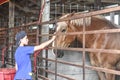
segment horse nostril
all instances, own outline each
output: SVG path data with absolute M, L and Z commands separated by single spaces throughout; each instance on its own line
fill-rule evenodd
M 62 58 L 64 55 L 64 51 L 62 50 L 53 50 L 54 54 L 58 57 L 56 58 Z

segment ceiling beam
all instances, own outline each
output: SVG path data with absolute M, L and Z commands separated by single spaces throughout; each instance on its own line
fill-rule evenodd
M 41 6 L 34 0 L 28 0 L 38 6 Z
M 19 9 L 25 12 L 26 13 L 33 13 L 34 14 L 40 12 L 36 10 L 31 10 L 27 7 L 22 7 L 19 5 L 15 3 L 13 4 Z

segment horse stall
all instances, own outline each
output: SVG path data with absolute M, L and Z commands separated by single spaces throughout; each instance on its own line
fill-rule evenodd
M 108 13 L 111 12 L 110 14 L 114 14 L 112 12 L 117 11 L 119 11 L 119 5 L 118 7 L 110 8 L 97 11 L 86 12 L 80 13 L 72 13 L 61 17 L 60 20 L 55 20 L 48 22 L 42 22 L 44 23 L 42 24 L 47 23 L 55 25 L 56 36 L 58 36 L 52 47 L 49 47 L 42 51 L 41 52 L 43 53 L 40 53 L 40 59 L 37 55 L 38 58 L 36 70 L 37 76 L 43 79 L 49 80 L 99 80 L 99 77 L 101 80 L 119 80 L 119 78 L 117 79 L 117 78 L 115 79 L 114 75 L 110 75 L 113 74 L 120 75 L 119 72 L 120 71 L 113 68 L 108 68 L 112 65 L 108 63 L 104 64 L 103 62 L 107 61 L 107 59 L 106 57 L 104 61 L 101 61 L 101 60 L 102 59 L 98 56 L 104 54 L 107 54 L 105 53 L 113 55 L 109 57 L 111 59 L 114 55 L 114 54 L 118 56 L 119 52 L 120 51 L 113 48 L 107 49 L 105 47 L 107 41 L 104 41 L 106 34 L 118 33 L 120 29 L 108 28 L 110 24 L 111 26 L 109 27 L 114 27 L 115 25 L 102 17 L 99 16 L 100 14 L 107 15 L 104 13 Z M 94 30 L 94 29 L 89 31 L 85 31 L 86 24 L 89 23 L 90 23 L 90 21 L 86 21 L 87 19 L 90 20 L 92 16 L 99 19 L 99 18 L 104 20 L 102 21 L 106 21 L 105 23 L 108 23 L 108 25 L 106 24 L 106 27 L 100 30 L 99 29 L 99 28 Z M 81 23 L 75 25 L 80 25 L 82 24 L 84 28 L 82 29 L 76 28 L 79 30 L 84 30 L 82 31 L 76 31 L 72 32 L 73 31 L 68 28 L 65 27 L 68 26 L 72 29 L 75 30 L 74 26 L 73 24 L 72 28 L 70 24 L 74 22 L 78 23 L 77 22 L 79 21 L 74 21 L 76 19 L 80 20 L 79 19 L 80 18 L 82 18 Z M 97 39 L 95 43 L 93 43 L 94 41 L 94 40 L 89 41 L 90 39 L 89 40 L 88 38 L 88 42 L 85 42 L 85 36 L 91 34 L 99 34 L 97 35 L 96 35 Z M 73 42 L 73 44 L 71 43 L 76 39 L 75 35 L 83 35 L 83 38 L 79 39 L 83 42 L 82 47 L 78 47 L 79 42 L 75 43 Z M 98 42 L 102 44 L 104 44 L 103 45 L 97 48 L 94 46 L 89 47 L 89 44 L 86 44 L 89 42 L 98 45 L 96 44 L 97 40 L 99 40 L 100 36 L 101 36 L 102 41 Z M 40 34 L 40 36 L 45 37 L 50 36 L 54 35 L 52 31 L 52 34 Z M 91 61 L 91 63 L 88 55 L 90 54 L 94 54 L 90 56 L 91 57 L 93 57 L 93 61 Z M 94 58 L 95 56 L 96 61 L 100 61 L 101 62 L 95 62 Z M 54 51 L 54 53 L 50 50 L 48 49 L 53 49 Z M 41 61 L 42 58 L 42 63 L 39 63 L 39 59 Z M 97 25 L 101 27 L 102 25 L 99 24 Z M 104 36 L 103 38 L 101 35 L 100 34 L 103 34 Z M 55 5 L 55 8 L 57 8 L 57 5 Z M 66 30 L 70 31 L 70 32 L 66 32 Z M 70 37 L 73 40 L 69 40 Z M 97 52 L 99 54 L 96 57 Z M 70 20 L 74 20 L 70 22 L 69 24 Z M 110 35 L 109 38 L 112 38 Z M 113 18 L 113 15 L 112 16 L 111 18 Z M 97 15 L 99 15 L 98 16 L 94 16 Z M 68 21 L 68 25 L 67 22 L 67 20 Z M 44 24 L 43 27 L 45 27 Z M 116 39 L 115 36 L 114 39 Z M 67 47 L 70 46 L 70 48 Z M 88 53 L 91 52 L 93 53 Z M 43 75 L 38 75 L 41 74 Z M 77 45 L 77 49 L 76 47 Z
M 58 4 L 50 3 L 50 1 L 49 0 L 45 0 L 46 2 L 42 0 L 41 1 L 41 3 L 43 3 L 41 7 L 40 13 L 38 16 L 37 21 L 32 22 L 30 21 L 23 21 L 25 20 L 30 20 L 30 18 L 28 19 L 24 16 L 24 17 L 19 16 L 15 17 L 15 27 L 10 27 L 6 29 L 5 30 L 5 34 L 0 28 L 0 34 L 4 34 L 5 35 L 0 35 L 0 40 L 2 40 L 0 43 L 1 45 L 6 44 L 1 49 L 2 56 L 1 56 L 3 63 L 7 66 L 5 67 L 10 67 L 14 68 L 15 63 L 14 58 L 14 52 L 16 48 L 15 43 L 15 38 L 14 40 L 15 35 L 18 31 L 25 30 L 27 33 L 29 40 L 29 45 L 37 45 L 48 40 L 53 36 L 57 36 L 56 40 L 50 45 L 44 49 L 36 52 L 32 55 L 31 56 L 33 71 L 33 80 L 119 80 L 119 76 L 114 76 L 116 75 L 120 75 L 119 68 L 119 54 L 120 52 L 118 46 L 119 48 L 119 33 L 120 31 L 118 27 L 113 23 L 114 15 L 112 14 L 119 14 L 120 6 L 94 11 L 88 11 L 88 7 L 82 6 L 84 10 L 86 12 L 82 12 L 83 10 L 79 10 L 80 6 L 79 4 L 73 4 L 75 3 L 69 5 L 63 4 Z M 112 19 L 111 23 L 103 17 L 110 14 L 111 15 L 110 19 Z M 50 10 L 54 9 L 54 12 L 50 11 Z M 63 13 L 68 13 L 66 14 L 62 16 Z M 56 15 L 50 15 L 54 13 Z M 69 10 L 67 9 L 69 6 Z M 8 35 L 5 37 L 3 36 Z M 119 19 L 118 22 L 120 22 Z

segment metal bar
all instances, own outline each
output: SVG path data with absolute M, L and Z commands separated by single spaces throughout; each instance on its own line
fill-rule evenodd
M 113 29 L 101 30 L 96 30 L 90 31 L 86 31 L 85 34 L 91 34 L 104 33 L 116 33 L 120 32 L 120 29 L 118 27 L 117 29 Z
M 82 58 L 83 62 L 83 80 L 85 80 L 85 31 L 86 25 L 85 20 L 85 16 L 84 14 L 83 21 L 83 31 L 82 29 L 83 33 L 82 36 L 83 34 L 83 40 L 82 38 L 83 44 L 83 50 L 82 54 L 83 54 Z
M 103 30 L 99 30 L 87 31 L 84 32 L 86 34 L 92 34 L 105 33 L 116 33 L 120 32 L 120 29 L 118 28 L 116 29 L 111 29 Z M 83 31 L 79 32 L 75 32 L 63 33 L 59 33 L 55 35 L 78 35 L 83 34 L 83 32 Z M 41 35 L 40 33 L 39 37 L 42 36 L 52 36 L 56 34 L 43 34 Z
M 85 66 L 86 69 L 88 69 L 92 70 L 105 72 L 113 74 L 120 75 L 120 71 L 108 69 L 107 68 L 103 68 L 91 66 L 86 65 L 88 66 Z M 73 66 L 79 67 L 83 68 L 83 66 L 81 65 L 68 62 L 60 60 L 56 61 L 59 63 L 60 63 Z M 50 59 L 42 58 L 45 60 L 56 62 L 55 61 L 54 59 Z
M 120 25 L 120 12 L 118 12 L 118 25 Z
M 39 34 L 39 28 L 38 28 L 35 34 L 36 34 L 36 43 L 38 46 L 40 39 L 39 41 L 39 36 L 40 32 Z
M 69 77 L 59 73 L 56 74 L 56 75 L 67 79 L 70 80 L 76 80 L 74 79 Z M 45 71 L 49 73 L 55 74 L 55 72 L 48 70 L 42 69 Z
M 66 5 L 62 4 L 62 13 L 66 13 L 64 12 L 65 10 L 65 6 Z
M 54 72 L 55 76 L 55 80 L 57 80 L 57 56 L 56 54 L 55 56 L 55 74 Z M 57 11 L 58 6 L 55 2 L 55 19 L 56 21 L 57 13 L 58 9 Z M 55 48 L 55 55 L 57 52 L 57 50 Z
M 46 59 L 45 64 L 45 69 L 48 70 L 48 61 Z M 48 58 L 48 50 L 46 48 L 45 53 L 45 57 Z M 45 77 L 48 77 L 48 73 L 46 71 L 45 73 Z
M 39 36 L 39 28 L 38 26 L 36 33 L 35 32 L 36 36 L 36 45 L 38 45 L 40 40 L 39 39 L 38 34 Z M 36 71 L 36 73 L 35 71 L 36 75 L 35 79 L 38 80 L 37 78 L 38 76 L 38 70 L 37 65 L 33 66 L 35 67 Z M 36 60 L 35 64 L 36 63 L 37 64 L 38 60 L 39 59 L 35 58 Z
M 57 55 L 55 55 L 55 80 L 57 80 L 57 73 L 58 75 L 57 68 L 57 62 L 58 58 L 57 60 Z M 57 53 L 57 50 L 55 50 L 55 53 Z
M 44 80 L 50 80 L 50 79 L 45 77 L 41 75 L 38 75 L 38 77 Z
M 77 4 L 77 12 L 79 12 L 79 4 Z
M 70 7 L 69 11 L 71 14 L 71 9 L 72 5 L 70 3 Z
M 112 53 L 116 54 L 120 54 L 120 50 L 107 49 L 97 49 L 89 48 L 85 48 L 85 51 L 90 52 L 96 52 L 96 53 L 100 51 L 102 53 L 107 53 L 108 54 L 109 53 L 114 54 Z M 65 50 L 78 51 L 83 51 L 83 48 L 68 48 L 56 47 L 48 47 L 51 49 L 56 49 Z

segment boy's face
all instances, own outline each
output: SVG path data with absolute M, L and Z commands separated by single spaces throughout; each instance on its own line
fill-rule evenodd
M 28 41 L 29 41 L 27 36 L 25 36 L 25 37 L 21 39 L 21 44 L 26 45 L 28 45 Z

